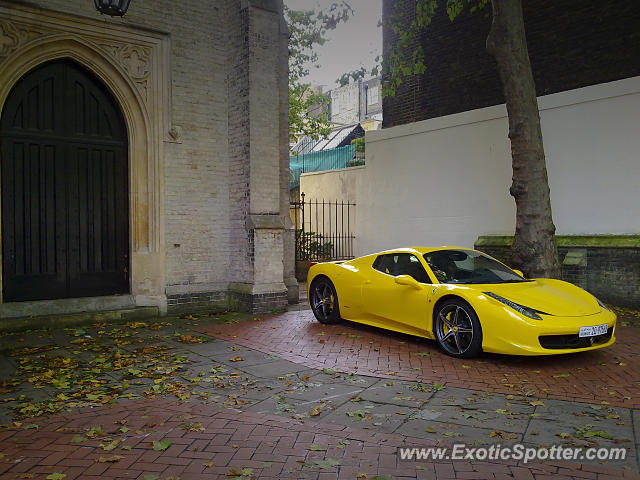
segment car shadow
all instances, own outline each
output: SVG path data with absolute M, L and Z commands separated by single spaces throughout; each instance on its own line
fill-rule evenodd
M 438 355 L 455 361 L 459 360 L 470 361 L 480 361 L 489 362 L 497 366 L 511 367 L 517 366 L 523 369 L 537 370 L 547 367 L 557 367 L 560 361 L 565 368 L 580 368 L 586 365 L 599 364 L 611 360 L 611 349 L 602 349 L 564 354 L 537 355 L 533 356 L 500 354 L 483 352 L 478 356 L 471 359 L 455 359 L 445 354 L 438 346 L 435 340 L 371 326 L 345 320 L 340 325 L 347 326 L 351 329 L 374 336 L 383 336 L 388 339 L 393 339 L 400 343 L 426 350 L 433 355 Z

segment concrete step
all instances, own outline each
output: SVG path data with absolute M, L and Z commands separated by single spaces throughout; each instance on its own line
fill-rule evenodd
M 99 311 L 92 311 L 69 313 L 61 313 L 46 315 L 40 315 L 6 318 L 0 319 L 0 333 L 21 331 L 32 329 L 59 329 L 101 322 L 124 323 L 130 321 L 141 320 L 159 316 L 159 311 L 158 307 L 147 306 L 149 307 L 138 307 Z
M 111 296 L 90 297 L 18 302 L 13 302 L 0 304 L 0 319 L 61 314 L 76 313 L 125 309 L 135 307 L 135 301 L 133 295 L 115 295 Z

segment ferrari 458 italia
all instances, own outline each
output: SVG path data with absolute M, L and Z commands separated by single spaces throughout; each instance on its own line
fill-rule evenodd
M 508 354 L 535 355 L 570 353 L 606 347 L 615 342 L 616 315 L 591 294 L 572 284 L 554 279 L 529 279 L 490 256 L 474 250 L 454 247 L 429 248 L 416 247 L 390 250 L 345 261 L 319 263 L 311 266 L 308 276 L 308 299 L 315 316 L 321 323 L 335 323 L 343 319 L 436 340 L 442 350 L 453 357 L 473 357 L 482 351 Z

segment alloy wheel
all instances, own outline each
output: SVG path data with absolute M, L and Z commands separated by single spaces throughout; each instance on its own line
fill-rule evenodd
M 463 306 L 455 304 L 449 304 L 442 307 L 438 314 L 436 324 L 436 334 L 438 341 L 444 350 L 448 353 L 455 356 L 463 356 L 471 346 L 474 339 L 474 331 L 473 322 L 470 315 Z

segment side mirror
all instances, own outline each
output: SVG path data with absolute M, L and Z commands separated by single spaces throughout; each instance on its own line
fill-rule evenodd
M 512 269 L 513 271 L 519 275 L 524 278 L 523 272 L 517 269 Z
M 408 275 L 400 275 L 396 277 L 395 278 L 395 283 L 401 285 L 410 286 L 416 289 L 421 289 L 421 287 L 419 283 L 412 277 Z

